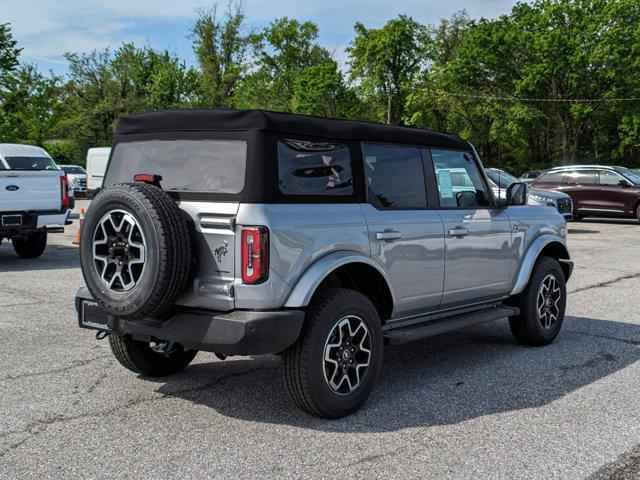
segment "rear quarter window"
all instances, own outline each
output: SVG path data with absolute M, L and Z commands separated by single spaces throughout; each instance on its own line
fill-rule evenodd
M 535 183 L 565 183 L 566 172 L 549 172 L 538 177 Z
M 348 146 L 340 143 L 324 142 L 289 139 L 278 141 L 277 147 L 278 157 L 278 180 L 280 192 L 285 195 L 321 196 L 352 196 L 354 191 L 353 183 L 352 162 Z

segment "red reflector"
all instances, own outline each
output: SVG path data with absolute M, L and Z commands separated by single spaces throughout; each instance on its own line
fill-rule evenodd
M 137 182 L 142 182 L 151 184 L 158 185 L 162 179 L 163 178 L 159 175 L 139 173 L 134 175 L 134 181 Z
M 241 257 L 242 279 L 243 283 L 248 284 L 254 284 L 262 282 L 268 278 L 268 230 L 264 227 L 248 227 L 242 229 L 241 240 Z
M 61 208 L 68 208 L 70 204 L 69 189 L 68 179 L 66 175 L 62 175 L 60 178 L 61 196 Z

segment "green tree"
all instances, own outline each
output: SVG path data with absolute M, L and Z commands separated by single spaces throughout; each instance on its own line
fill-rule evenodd
M 354 27 L 356 35 L 347 50 L 350 57 L 349 61 L 351 80 L 358 82 L 365 97 L 372 101 L 379 111 L 383 111 L 385 123 L 402 124 L 406 97 L 415 84 L 416 78 L 420 72 L 427 46 L 428 35 L 425 27 L 409 17 L 402 15 L 391 20 L 381 29 L 368 29 L 358 21 Z
M 354 91 L 346 86 L 342 74 L 339 70 L 335 61 L 328 61 L 321 64 L 307 67 L 302 71 L 296 80 L 294 87 L 294 93 L 292 101 L 292 111 L 296 113 L 337 118 L 347 118 L 355 116 L 359 113 L 359 103 Z
M 292 111 L 295 92 L 296 81 L 305 69 L 331 61 L 331 56 L 327 50 L 317 44 L 318 30 L 317 26 L 311 22 L 301 23 L 294 19 L 282 18 L 276 20 L 263 30 L 252 36 L 253 52 L 253 71 L 240 82 L 234 104 L 241 108 L 264 108 L 281 111 Z
M 10 84 L 3 94 L 3 109 L 4 113 L 0 127 L 0 133 L 4 141 L 42 145 L 45 141 L 55 135 L 62 102 L 62 83 L 60 78 L 54 75 L 45 76 L 32 65 L 19 65 L 11 79 Z
M 640 46 L 637 30 L 640 5 L 634 0 L 542 0 L 529 4 L 517 4 L 510 14 L 493 21 L 482 20 L 473 25 L 448 69 L 457 92 L 471 95 L 507 97 L 511 102 L 487 101 L 486 110 L 493 111 L 489 141 L 522 161 L 547 164 L 557 161 L 564 163 L 596 159 L 605 152 L 616 152 L 616 125 L 621 125 L 621 113 L 636 110 L 633 104 L 599 101 L 603 99 L 638 95 L 638 66 L 636 56 Z M 604 155 L 610 161 L 612 153 Z
M 109 50 L 95 51 L 88 54 L 67 53 L 66 57 L 69 62 L 70 81 L 66 85 L 67 94 L 64 109 L 64 114 L 59 125 L 61 135 L 76 142 L 79 152 L 84 152 L 88 147 L 110 145 L 116 120 L 121 115 L 140 111 L 189 106 L 197 101 L 198 77 L 196 71 L 186 67 L 184 62 L 168 51 L 156 51 L 148 47 L 138 48 L 131 44 L 124 44 L 112 54 Z
M 237 84 L 246 71 L 247 65 L 247 56 L 250 39 L 244 26 L 245 14 L 243 2 L 229 3 L 227 11 L 222 21 L 217 18 L 217 9 L 200 10 L 198 17 L 192 29 L 193 45 L 199 63 L 200 73 L 199 103 L 204 106 L 217 107 L 229 105 L 232 98 Z
M 11 30 L 10 25 L 5 23 L 6 24 L 0 24 L 0 82 L 4 76 L 15 70 L 18 65 L 18 58 L 22 49 L 17 47 L 17 42 L 13 37 Z

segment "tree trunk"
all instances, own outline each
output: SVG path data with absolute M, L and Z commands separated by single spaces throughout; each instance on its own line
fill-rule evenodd
M 387 115 L 386 122 L 387 124 L 391 124 L 392 110 L 392 96 L 389 92 L 389 94 L 387 94 Z
M 560 136 L 562 153 L 562 157 L 561 161 L 562 165 L 567 165 L 570 163 L 569 146 L 569 130 L 566 121 L 561 114 L 559 119 L 560 127 Z

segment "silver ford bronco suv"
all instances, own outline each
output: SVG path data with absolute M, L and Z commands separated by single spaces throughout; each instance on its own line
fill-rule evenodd
M 80 327 L 97 330 L 99 338 L 107 335 L 114 355 L 123 366 L 142 375 L 161 376 L 182 371 L 201 350 L 215 353 L 220 359 L 232 355 L 280 354 L 283 358 L 285 383 L 294 402 L 303 410 L 318 417 L 337 418 L 356 412 L 371 395 L 381 368 L 384 345 L 398 344 L 505 317 L 517 342 L 542 347 L 557 337 L 565 316 L 566 284 L 573 269 L 567 248 L 565 219 L 552 207 L 526 205 L 527 187 L 522 183 L 511 184 L 505 199 L 495 198 L 474 147 L 459 137 L 417 129 L 260 111 L 214 110 L 171 110 L 124 116 L 118 124 L 102 190 L 87 210 L 79 251 L 86 288 L 80 289 L 75 300 Z

